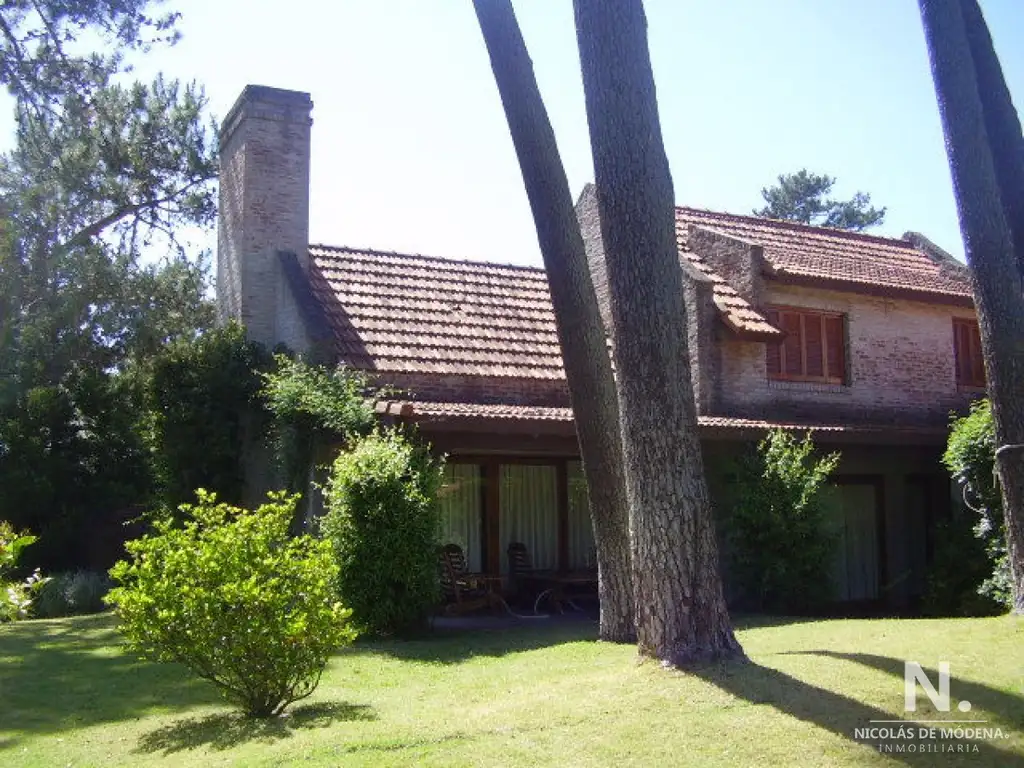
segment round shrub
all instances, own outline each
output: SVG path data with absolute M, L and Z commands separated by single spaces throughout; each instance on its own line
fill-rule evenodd
M 169 517 L 157 523 L 155 532 L 125 545 L 132 559 L 116 563 L 110 574 L 122 585 L 112 590 L 106 600 L 116 607 L 129 648 L 152 660 L 180 662 L 215 685 L 250 716 L 265 717 L 279 715 L 289 704 L 313 693 L 331 653 L 355 637 L 347 622 L 349 611 L 338 602 L 335 587 L 337 571 L 330 544 L 307 535 L 292 537 L 288 533 L 296 501 L 282 493 L 270 493 L 268 502 L 252 512 L 216 502 L 215 495 L 199 490 L 197 504 L 181 507 L 187 518 L 182 526 L 175 525 Z
M 321 522 L 322 533 L 333 545 L 339 568 L 338 579 L 340 598 L 353 610 L 353 619 L 361 630 L 379 634 L 402 633 L 420 628 L 439 599 L 436 546 L 438 523 L 436 496 L 441 480 L 443 462 L 430 454 L 426 447 L 417 445 L 396 431 L 369 434 L 336 459 L 327 486 L 327 512 Z
M 80 570 L 73 572 L 66 572 L 53 575 L 41 589 L 33 604 L 33 615 L 38 618 L 55 618 L 83 614 L 97 613 L 106 609 L 104 599 L 111 586 L 110 577 L 94 571 Z
M 729 575 L 733 579 L 740 607 L 747 610 L 781 612 L 805 612 L 819 608 L 833 598 L 831 565 L 836 539 L 827 529 L 824 492 L 828 478 L 839 462 L 839 453 L 817 458 L 809 433 L 801 442 L 783 430 L 774 430 L 759 444 L 757 451 L 738 460 L 732 481 L 733 503 L 725 527 L 729 556 Z

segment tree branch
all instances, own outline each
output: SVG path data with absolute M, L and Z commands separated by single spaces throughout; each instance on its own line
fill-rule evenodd
M 150 208 L 159 207 L 163 204 L 174 200 L 190 190 L 214 178 L 212 174 L 197 177 L 184 186 L 161 198 L 123 206 L 115 210 L 106 216 L 88 225 L 77 232 L 64 243 L 57 246 L 55 250 L 61 252 L 82 244 L 102 233 L 106 229 L 127 217 L 135 215 Z

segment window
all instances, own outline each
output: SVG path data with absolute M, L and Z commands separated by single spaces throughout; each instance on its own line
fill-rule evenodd
M 774 308 L 767 311 L 768 321 L 783 331 L 786 337 L 779 343 L 767 343 L 767 373 L 769 379 L 844 384 L 846 380 L 845 329 L 844 315 L 839 314 L 784 308 Z
M 953 321 L 956 380 L 958 386 L 984 388 L 985 384 L 985 375 L 981 345 L 979 326 L 975 320 L 955 317 Z

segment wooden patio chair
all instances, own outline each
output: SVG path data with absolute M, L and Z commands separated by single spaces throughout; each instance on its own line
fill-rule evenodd
M 554 572 L 534 569 L 532 559 L 528 548 L 523 542 L 511 542 L 506 549 L 508 559 L 509 571 L 509 576 L 518 597 L 524 597 L 530 601 L 534 601 L 540 594 L 549 589 Z
M 467 613 L 487 607 L 492 610 L 504 605 L 504 601 L 494 588 L 494 578 L 485 574 L 469 572 L 464 553 L 459 545 L 452 543 L 439 547 L 438 554 L 439 574 L 442 591 L 446 600 L 445 613 L 452 615 Z

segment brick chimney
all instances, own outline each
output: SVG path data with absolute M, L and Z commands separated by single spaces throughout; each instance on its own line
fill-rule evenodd
M 294 254 L 303 270 L 308 269 L 310 144 L 312 100 L 306 93 L 248 84 L 223 122 L 220 131 L 220 196 L 217 263 L 217 296 L 220 321 L 236 319 L 246 327 L 248 338 L 272 347 L 280 341 L 300 350 L 306 342 L 301 316 L 287 282 L 280 253 Z

